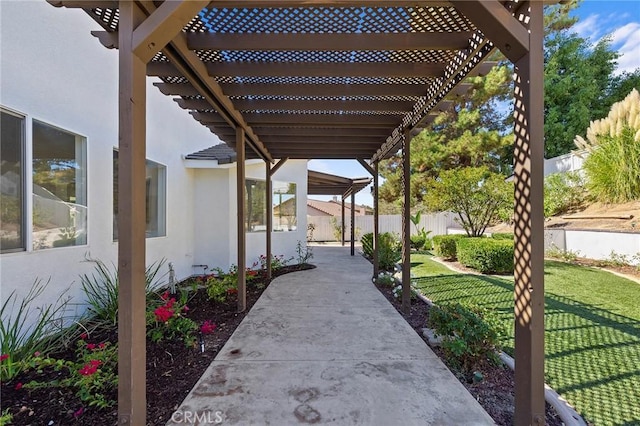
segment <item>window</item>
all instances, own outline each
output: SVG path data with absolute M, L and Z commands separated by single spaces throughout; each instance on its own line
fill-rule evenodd
M 0 252 L 5 252 L 25 250 L 25 202 L 24 185 L 25 173 L 24 164 L 25 136 L 24 118 L 4 111 L 0 111 L 0 151 L 1 155 L 0 166 Z
M 146 212 L 146 237 L 158 237 L 166 235 L 166 166 L 157 163 L 150 160 L 146 160 L 146 196 L 145 200 Z M 113 229 L 113 238 L 115 242 L 118 238 L 118 152 L 114 150 L 113 155 L 113 198 L 114 202 L 113 207 L 114 216 Z
M 246 211 L 245 222 L 247 231 L 249 232 L 266 231 L 266 181 L 248 179 L 245 181 L 246 189 L 245 201 Z
M 274 218 L 273 223 L 273 231 L 293 231 L 297 229 L 297 211 L 296 188 L 296 184 L 294 183 L 273 181 L 273 214 Z
M 33 250 L 55 247 L 85 245 L 87 240 L 86 145 L 85 138 L 34 120 L 32 128 L 33 152 Z

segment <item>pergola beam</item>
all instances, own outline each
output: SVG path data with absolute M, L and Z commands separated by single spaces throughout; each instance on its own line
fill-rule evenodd
M 407 101 L 386 101 L 382 102 L 372 100 L 368 101 L 358 100 L 277 100 L 235 99 L 232 101 L 236 109 L 245 111 L 266 110 L 279 110 L 302 111 L 312 110 L 329 111 L 410 111 L 415 102 Z M 210 104 L 204 99 L 186 99 L 178 98 L 174 99 L 183 109 L 202 110 L 211 109 Z
M 358 137 L 352 137 L 347 140 L 342 140 L 338 138 L 329 138 L 317 136 L 310 136 L 306 137 L 302 136 L 263 136 L 263 142 L 269 146 L 278 146 L 295 148 L 295 145 L 308 146 L 321 143 L 323 146 L 332 147 L 347 147 L 350 145 L 354 145 L 360 147 L 364 145 L 379 146 L 383 139 L 384 138 Z
M 273 125 L 288 126 L 294 125 L 298 126 L 305 125 L 323 125 L 332 126 L 345 125 L 359 127 L 357 126 L 379 125 L 391 127 L 400 122 L 402 116 L 390 115 L 368 115 L 346 114 L 297 114 L 275 113 L 244 113 L 245 120 L 252 125 L 261 126 Z M 204 123 L 223 123 L 225 120 L 216 113 L 194 112 L 189 112 L 194 118 Z
M 453 5 L 472 21 L 478 27 L 511 62 L 515 63 L 529 51 L 529 35 L 527 30 L 512 14 L 509 10 L 505 8 L 501 2 L 497 0 L 456 0 Z
M 426 92 L 425 86 L 416 84 L 399 84 L 395 85 L 375 84 L 342 85 L 338 84 L 275 84 L 251 83 L 240 84 L 236 83 L 222 83 L 221 86 L 228 96 L 302 96 L 321 96 L 326 97 L 331 96 L 335 97 L 374 96 L 424 96 Z
M 187 39 L 189 50 L 227 50 L 274 51 L 383 51 L 410 50 L 459 50 L 467 47 L 472 32 L 449 32 L 435 33 L 423 32 L 401 33 L 262 33 L 257 38 L 254 34 L 232 33 L 221 34 L 217 33 L 200 32 L 188 34 Z
M 254 130 L 262 137 L 267 138 L 270 136 L 285 137 L 303 136 L 304 137 L 343 137 L 348 140 L 352 137 L 361 137 L 386 138 L 389 133 L 385 129 L 357 128 L 329 128 L 297 127 L 279 127 L 281 128 L 253 126 Z
M 187 1 L 166 1 L 159 6 L 141 25 L 134 30 L 132 42 L 133 44 L 133 51 L 144 63 L 148 62 L 178 34 L 209 2 L 209 0 L 189 0 Z
M 387 62 L 362 63 L 348 62 L 343 63 L 311 62 L 259 62 L 237 61 L 235 62 L 207 63 L 206 67 L 210 76 L 253 77 L 289 77 L 293 76 L 302 77 L 382 77 L 386 78 L 419 77 L 441 77 L 444 73 L 446 63 L 427 63 L 423 62 L 409 63 Z M 165 76 L 176 75 L 171 70 L 171 64 L 159 64 L 159 73 Z

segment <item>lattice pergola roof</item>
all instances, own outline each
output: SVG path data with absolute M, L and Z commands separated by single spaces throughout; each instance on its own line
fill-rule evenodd
M 162 92 L 175 98 L 179 105 L 233 148 L 235 144 L 235 128 L 245 128 L 248 143 L 253 149 L 247 151 L 247 158 L 361 158 L 375 160 L 393 155 L 406 130 L 417 131 L 449 105 L 442 99 L 451 92 L 464 93 L 469 85 L 460 84 L 466 76 L 487 73 L 493 63 L 480 64 L 495 47 L 462 12 L 458 2 L 436 1 L 260 1 L 220 0 L 210 3 L 183 28 L 181 37 L 150 58 L 146 74 L 162 79 L 156 85 Z M 116 47 L 119 18 L 117 1 L 49 0 L 52 4 L 81 7 L 104 28 L 106 32 L 93 32 L 108 47 Z M 140 2 L 150 14 L 163 2 Z M 505 2 L 506 10 L 516 8 L 517 2 Z
M 310 170 L 308 172 L 308 182 L 307 195 L 339 195 L 346 197 L 359 192 L 373 182 L 371 177 L 353 178 L 348 178 Z

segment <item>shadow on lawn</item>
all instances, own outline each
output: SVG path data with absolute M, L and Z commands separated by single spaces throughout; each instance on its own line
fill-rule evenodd
M 546 381 L 576 407 L 588 420 L 597 424 L 640 424 L 640 347 L 640 321 L 602 308 L 567 297 L 547 292 L 545 307 L 545 350 L 546 354 L 545 371 Z M 418 279 L 418 286 L 426 295 L 437 303 L 469 302 L 484 307 L 494 309 L 507 326 L 509 331 L 503 342 L 505 352 L 513 354 L 513 283 L 499 278 L 466 274 L 432 276 Z

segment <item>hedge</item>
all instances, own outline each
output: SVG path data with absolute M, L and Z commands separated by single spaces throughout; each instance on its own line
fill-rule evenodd
M 454 234 L 452 235 L 440 235 L 434 236 L 432 240 L 433 244 L 434 250 L 437 256 L 444 258 L 446 260 L 457 260 L 457 240 L 469 238 L 465 235 L 461 234 Z
M 501 240 L 508 240 L 513 241 L 514 239 L 514 234 L 512 233 L 493 233 L 491 236 L 491 238 Z
M 513 273 L 514 267 L 514 246 L 512 241 L 502 239 L 482 238 L 468 238 L 457 243 L 457 252 L 459 263 L 477 270 L 482 273 L 497 273 L 502 274 Z

